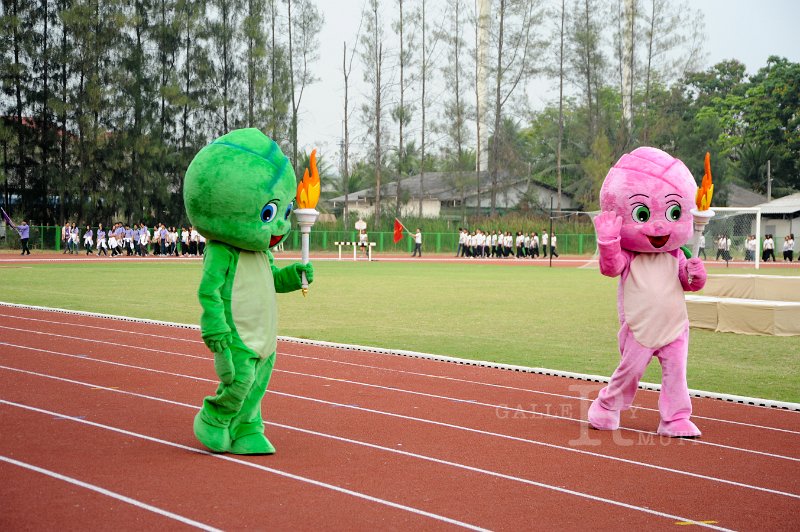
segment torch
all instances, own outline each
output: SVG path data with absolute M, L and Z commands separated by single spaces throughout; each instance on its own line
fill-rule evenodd
M 319 216 L 319 212 L 315 209 L 320 193 L 320 180 L 316 162 L 316 149 L 310 155 L 310 175 L 308 167 L 305 171 L 303 178 L 297 187 L 296 200 L 298 208 L 294 212 L 301 231 L 301 255 L 303 264 L 307 264 L 309 260 L 309 236 L 311 228 Z M 301 272 L 302 282 L 301 287 L 303 296 L 307 296 L 308 284 L 305 272 Z
M 699 251 L 700 237 L 704 231 L 706 226 L 715 213 L 710 207 L 714 188 L 712 181 L 710 166 L 710 154 L 707 152 L 705 156 L 704 173 L 701 185 L 697 192 L 696 199 L 696 207 L 690 211 L 693 216 L 694 230 L 694 242 L 692 250 L 692 256 L 697 258 Z

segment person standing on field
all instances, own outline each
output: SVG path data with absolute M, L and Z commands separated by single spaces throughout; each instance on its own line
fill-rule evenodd
M 23 220 L 20 224 L 15 227 L 19 235 L 22 249 L 21 255 L 30 255 L 30 250 L 28 246 L 30 228 L 26 220 Z
M 421 229 L 417 228 L 414 236 L 415 246 L 414 250 L 411 257 L 419 256 L 421 259 L 422 253 L 421 255 L 422 236 Z

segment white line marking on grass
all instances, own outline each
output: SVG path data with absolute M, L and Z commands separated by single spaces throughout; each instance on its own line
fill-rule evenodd
M 675 469 L 575 448 L 554 444 L 443 422 L 350 405 L 330 401 L 291 394 L 283 392 L 268 391 L 273 394 L 296 399 L 313 402 L 336 408 L 345 408 L 404 420 L 429 424 L 434 426 L 457 430 L 529 444 L 557 450 L 565 451 L 595 458 L 599 458 L 647 468 L 668 473 L 672 473 L 753 490 L 800 499 L 800 495 L 773 489 L 761 487 L 687 471 Z M 0 365 L 0 369 L 21 373 L 87 387 L 94 389 L 102 389 L 110 392 L 117 393 L 199 410 L 197 406 L 176 401 L 100 385 L 17 368 Z M 210 380 L 197 377 L 189 377 L 195 380 L 210 382 Z M 264 421 L 268 425 L 284 426 L 273 422 Z M 340 438 L 334 435 L 324 434 L 332 438 Z M 295 430 L 305 430 L 295 427 L 287 426 Z M 146 368 L 136 368 L 155 372 Z
M 354 445 L 367 447 L 410 457 L 508 480 L 518 482 L 561 493 L 649 514 L 675 520 L 694 523 L 703 527 L 704 523 L 643 507 L 531 480 L 436 458 L 333 435 L 272 422 L 266 424 L 288 430 L 292 430 L 320 437 L 332 439 Z M 0 399 L 0 403 L 60 417 L 60 418 L 114 431 L 127 435 L 188 450 L 195 452 L 229 460 L 272 472 L 281 471 L 217 454 L 121 429 L 93 422 L 80 418 Z M 111 391 L 151 399 L 161 399 L 140 394 L 112 389 L 107 389 Z M 180 403 L 175 403 L 196 410 L 200 408 Z M 466 527 L 478 530 L 484 530 L 467 524 Z M 716 530 L 729 530 L 711 526 Z M 37 375 L 50 378 L 50 376 L 41 374 Z M 451 520 L 450 524 L 460 524 Z M 294 477 L 290 472 L 286 476 Z M 37 373 L 21 370 L 26 373 Z M 377 498 L 376 502 L 383 501 Z M 89 383 L 78 383 L 86 385 Z
M 224 455 L 214 453 L 146 435 L 111 426 L 89 421 L 64 414 L 0 399 L 0 403 L 48 415 L 53 415 L 79 423 L 160 444 L 204 455 L 253 468 L 280 476 L 365 500 L 433 519 L 442 522 L 477 531 L 485 531 L 486 529 L 440 515 L 390 501 L 338 486 L 244 460 Z M 679 520 L 685 520 L 682 518 L 675 518 Z
M 544 391 L 490 383 L 439 375 L 430 374 L 363 364 L 341 361 L 340 360 L 281 352 L 277 353 L 282 356 L 322 361 L 336 364 L 375 369 L 386 371 L 478 385 L 544 395 L 580 401 L 591 401 L 591 399 L 583 397 Z M 104 327 L 16 316 L 0 313 L 0 317 L 5 317 L 38 322 L 75 327 L 81 327 L 148 337 L 174 341 L 203 344 L 201 340 L 178 338 L 144 332 L 121 330 L 112 330 Z M 209 357 L 179 353 L 122 344 L 114 342 L 44 332 L 32 330 L 24 330 L 32 333 L 43 334 L 72 339 L 123 347 L 126 347 L 207 360 Z M 799 431 L 731 420 L 693 414 L 694 418 L 761 429 L 800 435 Z M 639 406 L 634 406 L 631 410 L 642 410 L 658 413 L 657 409 Z M 24 329 L 12 329 L 20 331 Z
M 396 350 L 290 337 L 278 335 L 278 340 L 292 343 L 365 352 L 376 354 L 417 358 L 473 366 L 567 378 L 595 382 L 608 383 L 609 377 L 540 368 L 495 363 L 403 350 Z M 98 318 L 159 325 L 170 327 L 199 330 L 199 325 L 186 324 L 141 318 L 134 318 L 123 316 L 13 303 L 0 301 L 0 306 L 76 315 Z M 740 404 L 744 406 L 766 407 L 800 412 L 800 403 L 794 403 L 690 389 L 689 394 L 694 397 L 714 399 Z M 651 383 L 639 382 L 639 389 L 652 392 L 660 392 L 660 385 Z
M 142 501 L 137 500 L 109 490 L 105 488 L 92 484 L 46 469 L 2 455 L 0 455 L 0 461 L 1 461 L 51 477 L 101 494 L 123 502 L 138 508 L 149 511 L 199 529 L 211 532 L 222 532 L 218 529 L 188 518 L 151 505 Z M 2 402 L 16 406 L 14 403 L 10 403 L 0 400 Z M 67 415 L 67 419 L 71 419 Z
M 503 405 L 479 402 L 474 400 L 468 400 L 385 386 L 318 375 L 277 369 L 273 371 L 324 380 L 391 391 L 461 403 L 498 409 L 530 415 L 556 419 L 585 424 L 586 422 L 579 419 Z M 5 345 L 22 349 L 30 350 L 118 366 L 195 379 L 210 382 L 219 382 L 215 380 L 196 377 L 116 362 L 93 358 L 88 355 L 75 355 L 14 344 L 0 342 L 0 345 Z M 692 444 L 711 446 L 736 451 L 800 462 L 800 458 L 791 457 L 772 453 L 711 442 L 705 440 L 693 439 Z M 650 436 L 657 435 L 652 432 L 632 428 L 620 427 L 619 431 L 627 431 Z

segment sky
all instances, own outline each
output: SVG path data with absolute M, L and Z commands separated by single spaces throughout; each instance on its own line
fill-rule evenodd
M 754 73 L 765 64 L 770 55 L 782 56 L 794 62 L 800 62 L 800 33 L 796 27 L 800 18 L 800 0 L 691 0 L 690 4 L 704 13 L 706 24 L 705 69 L 723 60 L 735 58 L 746 65 L 748 73 Z M 320 60 L 313 66 L 320 80 L 306 89 L 301 107 L 299 138 L 301 147 L 307 151 L 316 148 L 334 166 L 338 166 L 340 141 L 343 135 L 342 125 L 344 92 L 342 69 L 342 51 L 345 40 L 350 51 L 356 42 L 364 0 L 320 0 L 316 3 L 326 19 L 320 33 Z M 353 62 L 350 88 L 351 114 L 350 126 L 357 134 L 364 134 L 357 111 L 353 111 L 353 103 L 363 101 L 366 90 L 362 81 L 361 63 L 357 54 Z M 550 88 L 550 82 L 539 80 L 528 88 L 532 105 L 543 105 L 556 95 Z M 387 18 L 396 16 L 396 0 L 381 0 L 388 14 L 383 16 L 388 40 L 393 38 Z M 444 0 L 428 0 L 429 9 L 436 12 Z M 395 47 L 394 42 L 388 42 L 389 46 Z

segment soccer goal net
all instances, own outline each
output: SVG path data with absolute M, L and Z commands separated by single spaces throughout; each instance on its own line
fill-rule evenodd
M 711 218 L 703 233 L 705 244 L 704 250 L 699 253 L 704 260 L 753 262 L 755 269 L 759 268 L 761 256 L 760 236 L 760 208 L 712 207 L 716 215 Z M 695 243 L 693 237 L 690 246 Z

